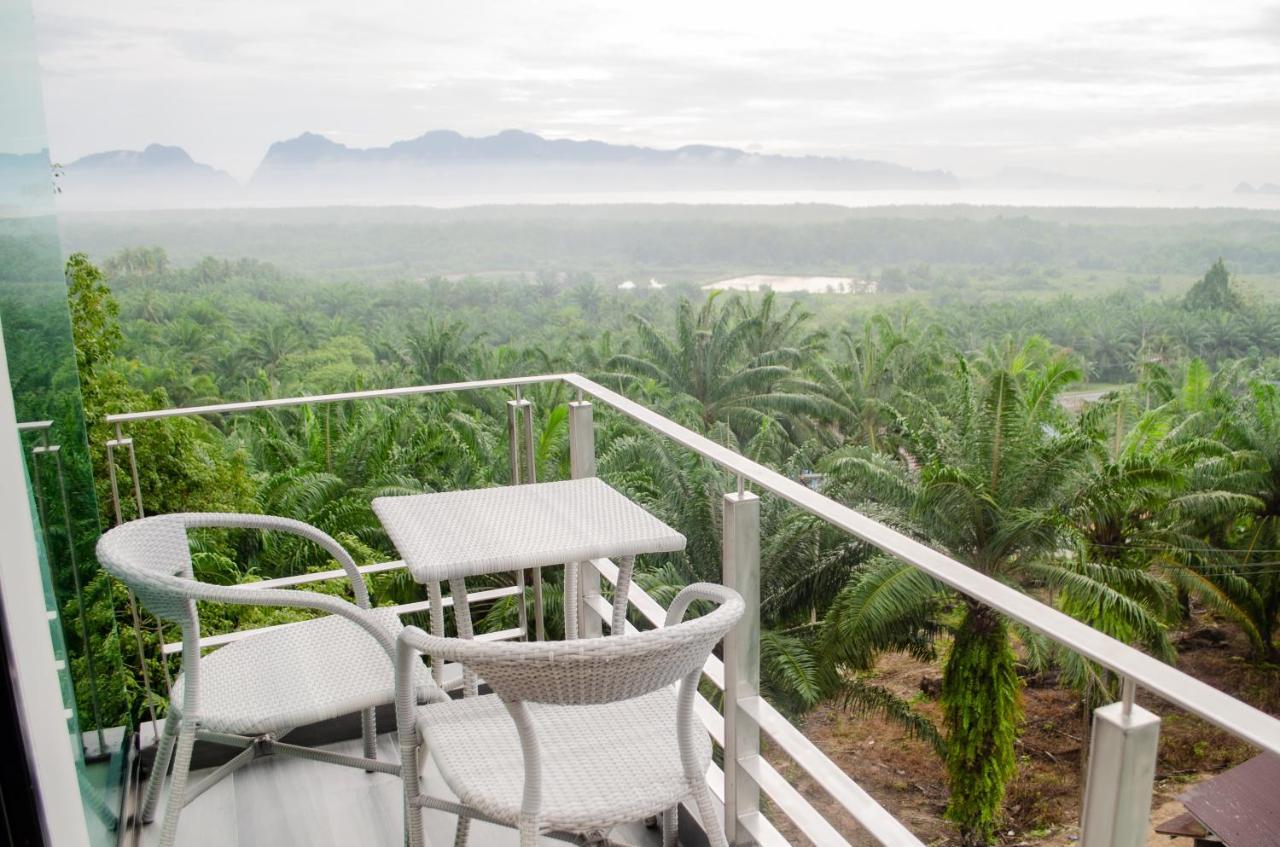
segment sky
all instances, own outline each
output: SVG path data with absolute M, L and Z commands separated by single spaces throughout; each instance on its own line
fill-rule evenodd
M 668 147 L 707 142 L 772 153 L 869 157 L 973 178 L 1012 168 L 1028 168 L 1144 186 L 1228 188 L 1241 181 L 1280 183 L 1280 1 L 1073 0 L 1069 4 L 975 0 L 963 3 L 664 0 L 629 2 L 374 0 L 221 0 L 197 4 L 155 0 L 35 0 L 51 150 L 59 162 L 106 149 L 139 149 L 152 142 L 181 145 L 195 158 L 246 180 L 271 143 L 310 130 L 355 147 L 380 146 L 443 127 L 478 136 L 516 127 L 544 135 Z

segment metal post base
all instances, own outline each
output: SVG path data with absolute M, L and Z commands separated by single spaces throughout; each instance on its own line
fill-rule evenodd
M 1142 847 L 1146 844 L 1159 736 L 1160 717 L 1136 705 L 1130 705 L 1126 716 L 1126 703 L 1118 702 L 1095 709 L 1086 791 L 1081 828 L 1081 847 Z

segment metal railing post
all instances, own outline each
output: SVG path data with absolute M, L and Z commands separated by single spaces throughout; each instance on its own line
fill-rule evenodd
M 536 455 L 536 445 L 534 431 L 532 404 L 528 399 L 521 400 L 522 409 L 524 444 L 525 472 L 525 483 L 533 483 L 537 482 Z
M 142 633 L 143 625 L 135 592 L 130 588 L 127 592 L 128 604 L 135 637 L 135 644 L 143 686 L 145 704 L 151 720 L 153 740 L 158 742 L 160 730 L 155 705 L 155 699 L 146 662 Z M 105 442 L 106 456 L 115 522 L 116 527 L 124 523 L 119 487 L 115 451 L 117 447 L 126 446 L 121 424 L 115 423 L 115 438 Z M 141 518 L 141 497 L 140 491 L 136 494 Z M 128 447 L 132 452 L 132 438 L 126 442 Z M 131 468 L 136 468 L 136 461 L 131 463 Z M 163 637 L 160 644 L 163 651 Z
M 593 406 L 589 401 L 573 401 L 568 404 L 569 414 L 569 437 L 571 478 L 582 479 L 596 476 L 596 461 L 594 435 Z M 578 589 L 576 598 L 566 598 L 564 603 L 574 602 L 577 609 L 578 635 L 586 638 L 602 636 L 602 622 L 591 609 L 593 599 L 601 595 L 600 575 L 590 561 L 576 564 L 578 571 Z
M 736 846 L 752 844 L 753 840 L 740 822 L 743 817 L 759 812 L 759 787 L 741 766 L 742 760 L 759 756 L 760 728 L 739 706 L 739 701 L 759 696 L 760 638 L 759 585 L 760 581 L 760 525 L 758 496 L 745 490 L 740 490 L 723 496 L 723 584 L 737 591 L 745 602 L 746 610 L 740 622 L 728 632 L 724 640 L 724 722 L 725 831 L 729 843 Z
M 98 678 L 86 614 L 85 601 L 79 569 L 69 495 L 59 445 L 50 443 L 46 433 L 42 450 L 44 455 L 53 457 L 67 546 L 67 565 L 73 579 L 73 589 L 77 604 L 79 627 L 89 684 L 91 703 L 100 750 L 107 750 L 101 709 L 98 694 Z
M 32 448 L 31 476 L 46 553 L 52 570 L 55 547 L 51 530 L 51 521 L 45 495 L 44 468 L 46 460 L 53 458 L 67 548 L 67 567 L 72 576 L 83 655 L 86 664 L 93 717 L 100 751 L 106 749 L 103 721 L 98 697 L 97 678 L 87 622 L 85 604 L 76 553 L 74 529 L 72 524 L 69 500 L 61 458 L 60 445 L 52 442 L 50 436 L 51 424 L 39 429 L 39 443 Z M 68 663 L 71 656 L 68 647 Z M 58 602 L 55 589 L 54 600 Z M 68 666 L 68 676 L 72 675 Z M 24 431 L 20 424 L 19 431 Z
M 1081 847 L 1142 847 L 1146 844 L 1156 765 L 1160 724 L 1158 716 L 1134 704 L 1136 685 L 1126 677 L 1123 682 L 1123 701 L 1098 708 L 1094 713 L 1084 804 L 1081 822 Z

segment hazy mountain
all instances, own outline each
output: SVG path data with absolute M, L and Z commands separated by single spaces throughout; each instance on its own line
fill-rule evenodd
M 61 180 L 60 206 L 75 208 L 191 208 L 226 205 L 240 199 L 241 187 L 229 174 L 208 165 L 196 162 L 180 147 L 151 144 L 141 151 L 118 150 L 93 154 L 66 164 Z
M 590 141 L 554 140 L 514 129 L 478 139 L 442 129 L 384 147 L 352 148 L 311 132 L 272 144 L 248 186 L 256 200 L 270 202 L 431 202 L 432 196 L 474 194 L 481 203 L 486 193 L 565 193 L 635 191 L 801 189 L 886 189 L 959 187 L 958 179 L 945 171 L 919 171 L 884 162 L 811 156 L 797 157 L 757 154 L 733 148 L 693 145 L 668 150 Z
M 475 138 L 442 129 L 384 147 L 352 148 L 312 132 L 272 144 L 247 186 L 241 186 L 225 172 L 195 161 L 181 148 L 154 144 L 141 151 L 118 150 L 90 155 L 65 165 L 60 205 L 73 209 L 199 208 L 250 205 L 430 204 L 485 203 L 500 195 L 529 197 L 587 193 L 774 190 L 951 189 L 961 184 L 946 171 L 920 171 L 885 162 L 831 157 L 766 155 L 733 148 L 698 145 L 661 149 L 593 141 L 555 140 L 516 130 Z
M 0 218 L 16 215 L 24 216 L 34 212 L 51 210 L 54 185 L 47 151 L 43 151 L 22 154 L 12 153 L 0 153 Z
M 1275 194 L 1280 195 L 1280 185 L 1268 182 L 1262 183 L 1256 187 L 1247 182 L 1240 182 L 1233 191 L 1237 194 Z

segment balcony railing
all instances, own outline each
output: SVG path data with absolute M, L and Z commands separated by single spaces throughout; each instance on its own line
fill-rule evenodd
M 818 845 L 848 845 L 849 840 L 760 753 L 763 733 L 881 845 L 918 845 L 922 843 L 761 696 L 759 689 L 759 496 L 774 496 L 929 574 L 940 581 L 1115 673 L 1122 682 L 1122 702 L 1097 711 L 1080 838 L 1084 847 L 1144 844 L 1153 782 L 1158 720 L 1133 703 L 1138 690 L 1145 690 L 1259 748 L 1280 755 L 1280 721 L 856 511 L 704 437 L 591 380 L 576 374 L 556 374 L 126 413 L 107 417 L 116 434 L 107 444 L 112 497 L 117 519 L 122 518 L 120 476 L 116 468 L 116 451 L 126 450 L 133 497 L 139 516 L 143 507 L 130 424 L 173 416 L 223 416 L 269 409 L 496 389 L 515 394 L 506 406 L 512 483 L 536 480 L 532 405 L 520 392 L 530 385 L 561 383 L 576 391 L 577 399 L 569 404 L 570 474 L 576 478 L 595 475 L 593 402 L 598 402 L 733 475 L 737 484 L 723 496 L 723 581 L 744 595 L 749 610 L 743 621 L 725 640 L 722 660 L 711 657 L 703 676 L 724 693 L 723 714 L 701 696 L 696 710 L 723 751 L 724 772 L 712 764 L 710 784 L 724 806 L 726 829 L 733 844 L 785 845 L 789 843 L 763 812 L 762 795 L 804 835 Z M 611 623 L 612 609 L 601 593 L 602 580 L 616 586 L 618 568 L 607 559 L 582 564 L 580 618 L 585 636 L 597 635 Z M 636 612 L 655 626 L 661 626 L 666 610 L 635 584 L 630 595 Z M 254 587 L 285 587 L 343 577 L 343 570 L 254 582 Z M 472 603 L 524 593 L 523 583 L 472 594 Z M 541 579 L 534 579 L 536 633 L 542 637 Z M 494 639 L 527 636 L 528 624 L 522 614 L 520 627 L 483 636 Z M 404 568 L 399 560 L 361 567 L 367 575 Z M 204 639 L 211 648 L 245 636 L 244 631 Z M 424 611 L 429 600 L 396 606 L 401 614 Z M 164 655 L 179 651 L 180 644 L 165 644 Z

